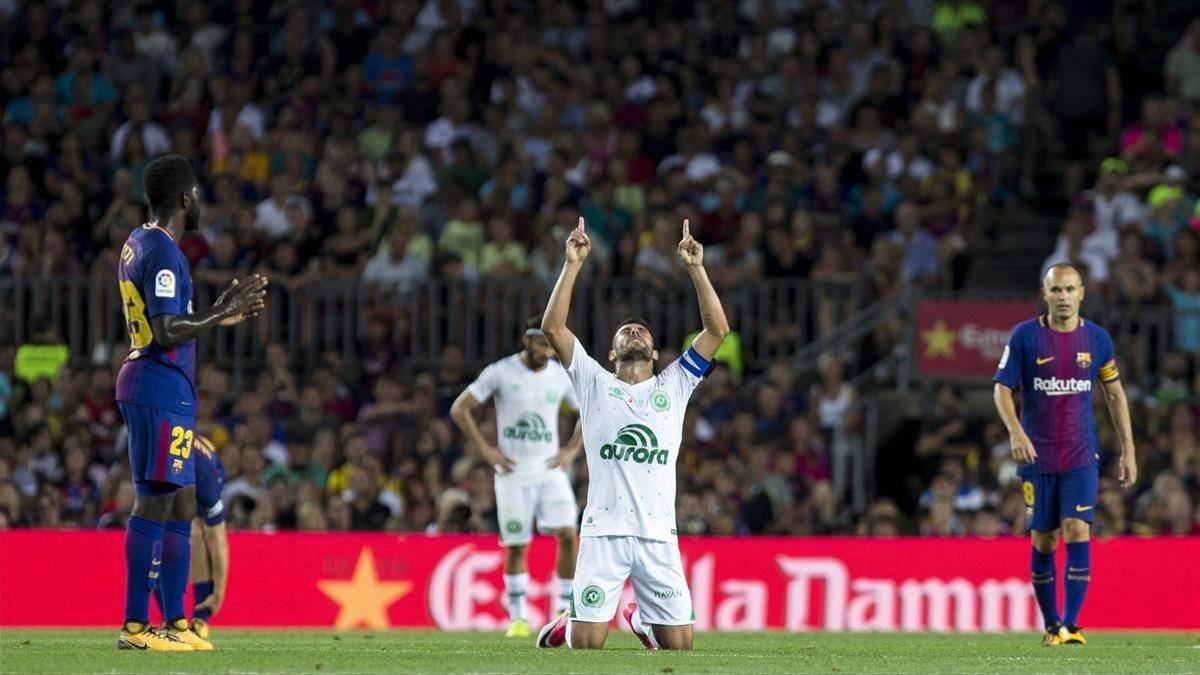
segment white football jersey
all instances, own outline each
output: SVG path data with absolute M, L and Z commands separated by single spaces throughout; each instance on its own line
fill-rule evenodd
M 625 383 L 587 354 L 577 338 L 568 370 L 579 405 L 589 476 L 587 503 L 580 529 L 581 536 L 633 536 L 660 541 L 677 541 L 675 509 L 676 467 L 686 406 L 704 371 L 687 353 L 650 379 L 637 384 Z
M 467 389 L 474 398 L 481 403 L 494 396 L 497 413 L 497 445 L 502 453 L 514 460 L 516 466 L 505 478 L 520 479 L 542 478 L 547 470 L 547 463 L 560 449 L 558 412 L 564 400 L 572 410 L 579 409 L 570 381 L 565 370 L 557 360 L 551 360 L 539 371 L 530 370 L 515 353 L 486 367 Z

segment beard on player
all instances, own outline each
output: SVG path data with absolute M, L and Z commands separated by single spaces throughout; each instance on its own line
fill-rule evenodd
M 185 213 L 185 231 L 195 231 L 199 229 L 200 219 L 200 204 L 198 199 L 194 199 L 190 204 Z
M 613 351 L 616 356 L 616 360 L 625 362 L 644 361 L 650 362 L 654 360 L 655 352 L 652 339 L 647 331 L 643 334 L 634 335 L 624 334 L 618 335 L 613 344 Z
M 547 364 L 551 357 L 544 348 L 540 348 L 531 340 L 527 338 L 524 347 L 524 358 L 529 367 L 534 370 L 539 370 Z

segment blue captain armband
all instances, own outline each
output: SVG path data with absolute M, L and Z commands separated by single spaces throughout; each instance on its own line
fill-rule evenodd
M 679 360 L 682 367 L 689 373 L 698 378 L 703 378 L 707 373 L 711 364 L 692 347 L 689 347 L 687 351 L 681 356 Z

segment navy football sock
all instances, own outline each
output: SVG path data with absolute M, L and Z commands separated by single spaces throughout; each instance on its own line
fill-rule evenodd
M 193 582 L 194 609 L 193 614 L 194 618 L 201 619 L 207 622 L 211 617 L 211 611 L 207 607 L 202 609 L 196 607 L 199 605 L 211 595 L 214 585 L 212 581 Z
M 125 621 L 132 622 L 148 623 L 150 594 L 157 584 L 161 562 L 164 528 L 163 524 L 137 516 L 131 516 L 127 524 L 125 544 L 125 552 L 127 573 L 126 588 Z
M 183 600 L 189 575 L 190 561 L 190 544 L 191 522 L 183 520 L 168 520 L 165 525 L 163 539 L 163 563 L 161 581 L 162 585 L 164 618 L 168 623 L 186 617 Z
M 1055 576 L 1054 553 L 1042 553 L 1033 547 L 1031 562 L 1031 578 L 1037 602 L 1043 616 L 1046 629 L 1059 625 L 1060 621 L 1057 603 L 1057 585 Z
M 1079 614 L 1084 600 L 1090 575 L 1090 545 L 1087 541 L 1066 544 L 1067 552 L 1065 583 L 1065 610 L 1063 619 L 1064 623 L 1072 627 L 1077 627 Z

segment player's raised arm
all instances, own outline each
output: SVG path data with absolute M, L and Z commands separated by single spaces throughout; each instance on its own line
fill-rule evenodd
M 690 235 L 690 223 L 686 218 L 683 223 L 682 236 L 677 248 L 677 252 L 691 278 L 697 293 L 703 328 L 691 345 L 704 359 L 711 361 L 730 329 L 728 321 L 718 296 L 703 265 L 703 246 Z
M 265 295 L 268 282 L 262 275 L 254 274 L 241 280 L 236 279 L 222 291 L 214 305 L 205 310 L 190 314 L 159 314 L 151 318 L 154 338 L 161 346 L 168 348 L 175 347 L 194 339 L 218 325 L 226 326 L 235 324 L 255 316 L 265 308 Z
M 1120 443 L 1122 452 L 1120 463 L 1119 482 L 1125 488 L 1131 487 L 1136 483 L 1138 471 L 1130 414 L 1127 398 L 1120 380 L 1115 378 L 1109 381 L 1103 381 L 1104 366 L 1101 370 L 1102 385 L 1106 403 Z M 1115 375 L 1115 363 L 1112 368 Z
M 557 353 L 560 360 L 564 367 L 571 367 L 575 338 L 574 334 L 567 328 L 567 320 L 574 285 L 584 262 L 591 249 L 590 239 L 586 233 L 584 218 L 580 217 L 577 226 L 569 235 L 565 245 L 566 260 L 552 293 L 542 319 L 541 328 Z

